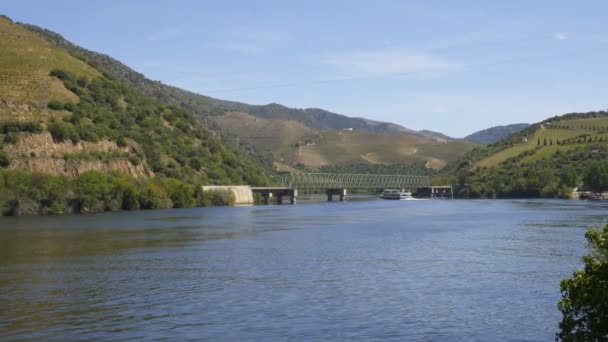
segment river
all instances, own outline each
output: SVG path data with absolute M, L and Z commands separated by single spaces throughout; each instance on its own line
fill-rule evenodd
M 582 265 L 580 259 L 586 252 L 584 229 L 607 222 L 608 205 L 596 202 L 547 200 L 485 200 L 385 201 L 370 199 L 328 203 L 300 201 L 299 205 L 181 209 L 65 216 L 0 218 L 0 340 L 27 339 L 49 340 L 89 339 L 252 340 L 387 340 L 458 341 L 553 340 L 561 315 L 557 309 L 560 281 Z

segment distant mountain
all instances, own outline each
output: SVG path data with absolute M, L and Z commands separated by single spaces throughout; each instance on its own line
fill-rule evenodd
M 523 122 L 518 124 L 514 124 L 503 126 L 497 126 L 485 129 L 474 133 L 465 137 L 464 140 L 474 143 L 483 144 L 489 144 L 494 143 L 501 140 L 505 138 L 511 134 L 525 129 L 531 125 Z
M 265 119 L 277 119 L 297 121 L 314 130 L 337 130 L 350 128 L 367 133 L 392 133 L 413 132 L 413 131 L 395 124 L 370 120 L 362 118 L 350 117 L 317 108 L 309 108 L 305 109 L 291 108 L 275 103 L 264 105 L 251 105 L 243 103 L 216 99 L 151 80 L 120 62 L 106 55 L 85 49 L 70 42 L 57 33 L 33 25 L 23 24 L 30 30 L 36 32 L 55 45 L 63 48 L 91 64 L 99 66 L 116 78 L 130 85 L 146 94 L 157 98 L 164 102 L 181 107 L 197 115 L 208 125 L 212 125 L 208 118 L 215 115 L 222 115 L 228 112 L 242 112 Z
M 251 105 L 238 102 L 215 99 L 151 80 L 120 62 L 106 55 L 84 49 L 68 41 L 58 34 L 36 26 L 22 24 L 30 30 L 36 32 L 52 44 L 61 48 L 143 93 L 192 113 L 207 127 L 219 134 L 223 140 L 249 148 L 256 158 L 274 162 L 280 169 L 298 165 L 313 168 L 329 165 L 360 163 L 366 164 L 419 163 L 437 169 L 473 148 L 471 143 L 446 144 L 447 139 L 420 133 L 393 123 L 381 122 L 358 117 L 349 117 L 318 108 L 297 109 L 274 103 L 266 105 Z
M 422 130 L 418 131 L 418 133 L 426 136 L 432 137 L 443 140 L 448 141 L 450 141 L 455 140 L 455 139 L 440 132 L 439 132 L 428 130 L 424 129 L 426 130 Z

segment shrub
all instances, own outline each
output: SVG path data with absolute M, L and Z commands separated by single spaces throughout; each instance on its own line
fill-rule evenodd
M 81 212 L 90 211 L 101 211 L 99 207 L 104 201 L 110 189 L 107 178 L 103 173 L 96 171 L 87 171 L 77 177 L 74 183 L 76 200 Z
M 68 102 L 64 104 L 63 109 L 68 110 L 66 111 L 73 112 L 75 109 L 75 105 L 72 103 Z
M 5 151 L 0 150 L 0 167 L 8 167 L 10 164 L 10 159 L 6 153 Z
M 19 133 L 17 132 L 10 132 L 4 136 L 4 143 L 10 144 L 14 144 L 18 142 L 19 137 Z
M 203 206 L 229 206 L 234 204 L 236 200 L 235 196 L 233 192 L 229 190 L 221 190 L 208 190 L 203 192 Z
M 63 122 L 59 121 L 51 122 L 48 129 L 54 140 L 59 142 L 69 140 L 75 140 L 76 133 L 74 129 L 74 126 L 70 123 Z
M 166 197 L 164 192 L 158 188 L 148 182 L 143 190 L 139 194 L 138 200 L 142 209 L 152 209 L 163 208 L 165 207 Z
M 592 253 L 583 257 L 584 269 L 574 272 L 572 278 L 565 279 L 560 283 L 562 298 L 558 305 L 563 317 L 559 325 L 560 330 L 555 339 L 567 341 L 605 341 L 608 333 L 608 224 L 602 229 L 590 229 L 585 236 L 589 244 L 593 249 Z
M 47 106 L 51 109 L 54 110 L 60 110 L 64 109 L 64 104 L 56 100 L 53 100 L 49 102 Z

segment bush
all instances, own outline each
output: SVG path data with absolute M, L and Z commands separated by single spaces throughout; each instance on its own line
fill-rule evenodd
M 203 192 L 203 199 L 202 206 L 229 206 L 234 205 L 236 200 L 235 196 L 233 192 L 229 190 L 221 190 L 208 190 Z
M 138 200 L 142 209 L 151 209 L 166 208 L 166 196 L 164 192 L 156 187 L 149 183 L 145 187 L 139 194 Z
M 74 127 L 71 123 L 61 122 L 51 122 L 48 129 L 54 140 L 60 142 L 64 141 L 69 140 L 77 141 L 79 139 L 73 139 L 76 137 L 76 133 Z
M 68 102 L 64 104 L 64 108 L 66 111 L 73 112 L 75 109 L 75 105 L 72 103 Z
M 10 164 L 10 160 L 8 156 L 5 151 L 0 150 L 0 167 L 8 167 Z
M 15 144 L 18 142 L 19 138 L 19 133 L 17 132 L 9 132 L 9 133 L 5 135 L 4 140 L 3 142 L 9 144 Z
M 80 212 L 103 211 L 103 204 L 110 189 L 107 178 L 103 173 L 96 171 L 87 171 L 78 176 L 74 182 L 76 199 Z
M 556 337 L 561 340 L 568 341 L 605 341 L 608 334 L 608 224 L 602 229 L 590 229 L 585 236 L 593 251 L 592 253 L 583 257 L 584 269 L 574 272 L 572 278 L 565 279 L 560 283 L 562 298 L 558 305 L 563 317 L 559 325 L 560 331 Z
M 60 110 L 64 109 L 64 104 L 56 100 L 53 100 L 49 102 L 47 106 L 51 109 L 54 110 Z

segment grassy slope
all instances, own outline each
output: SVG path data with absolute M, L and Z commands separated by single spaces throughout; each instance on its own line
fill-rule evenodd
M 217 116 L 212 119 L 218 126 L 232 134 L 238 136 L 245 142 L 269 151 L 285 166 L 301 163 L 310 168 L 316 168 L 327 165 L 363 164 L 426 163 L 428 167 L 439 169 L 447 163 L 460 157 L 473 148 L 473 144 L 463 141 L 441 142 L 434 138 L 412 133 L 388 134 L 378 134 L 355 131 L 339 130 L 328 130 L 316 131 L 311 129 L 299 122 L 285 119 L 266 119 L 239 112 L 232 112 L 221 116 Z M 301 144 L 307 141 L 313 141 L 314 145 Z
M 377 122 L 364 119 L 347 117 L 319 109 L 296 109 L 274 104 L 258 106 L 235 102 L 218 100 L 152 81 L 110 57 L 81 48 L 72 44 L 53 32 L 32 26 L 27 26 L 54 44 L 67 49 L 102 67 L 116 78 L 147 94 L 155 97 L 166 103 L 178 105 L 198 116 L 204 124 L 220 134 L 225 141 L 230 142 L 238 141 L 247 142 L 250 148 L 255 151 L 256 158 L 267 159 L 267 155 L 259 150 L 270 150 L 275 156 L 274 162 L 284 163 L 286 161 L 297 163 L 299 159 L 293 157 L 298 154 L 293 147 L 294 143 L 308 136 L 304 131 L 311 130 L 313 137 L 318 136 L 317 131 L 333 130 L 352 127 L 357 131 L 373 134 L 403 133 L 416 135 L 415 132 L 393 124 Z M 448 155 L 430 146 L 430 155 L 409 157 L 412 144 L 408 141 L 405 147 L 400 146 L 402 138 L 395 138 L 383 148 L 378 148 L 378 143 L 372 150 L 347 147 L 343 149 L 328 145 L 324 148 L 304 148 L 303 157 L 309 156 L 304 161 L 312 165 L 320 165 L 337 160 L 355 161 L 366 163 L 389 163 L 425 160 L 433 167 L 439 167 L 468 151 L 473 146 L 464 144 L 447 145 Z M 237 122 L 237 118 L 232 113 L 226 117 L 220 117 L 229 112 L 242 112 L 257 117 L 258 124 L 251 124 L 251 118 L 245 118 L 243 123 Z M 244 125 L 260 129 L 261 134 L 252 134 Z M 328 153 L 333 150 L 337 153 L 347 152 L 346 156 Z M 268 131 L 279 138 L 266 138 Z M 260 121 L 268 123 L 270 127 L 259 125 Z M 377 137 L 372 137 L 372 141 L 366 142 L 373 144 Z M 434 156 L 442 153 L 443 157 Z M 269 119 L 276 122 L 271 124 Z
M 565 151 L 573 149 L 572 145 L 556 145 L 558 140 L 574 139 L 583 135 L 587 135 L 601 137 L 607 138 L 608 134 L 598 129 L 608 128 L 608 118 L 587 118 L 585 119 L 571 119 L 557 120 L 549 123 L 541 124 L 538 127 L 532 134 L 527 135 L 528 140 L 526 143 L 522 142 L 517 143 L 510 147 L 500 151 L 480 160 L 475 162 L 474 166 L 485 167 L 491 167 L 496 166 L 527 151 L 532 151 L 537 150 L 534 154 L 523 159 L 522 162 L 531 162 L 544 157 L 549 157 L 554 153 L 558 151 Z M 546 139 L 548 146 L 543 145 Z M 541 146 L 537 145 L 540 139 Z M 552 140 L 554 145 L 549 145 Z
M 57 138 L 57 134 L 51 132 L 56 140 L 96 142 L 106 140 L 134 147 L 131 155 L 137 153 L 144 163 L 156 168 L 155 172 L 190 182 L 215 183 L 243 183 L 249 181 L 248 177 L 255 173 L 256 183 L 263 182 L 259 163 L 248 159 L 235 149 L 227 147 L 212 134 L 203 128 L 193 115 L 179 108 L 169 107 L 152 97 L 145 95 L 121 82 L 104 77 L 101 71 L 87 64 L 20 25 L 0 16 L 0 36 L 3 44 L 0 52 L 0 127 L 9 125 L 16 119 L 43 124 L 37 130 L 43 132 L 60 125 L 62 131 L 70 133 L 64 138 Z M 4 148 L 0 142 L 0 152 L 10 151 L 26 135 L 22 129 L 0 137 L 4 142 Z M 40 158 L 29 151 L 54 148 L 39 145 L 23 146 L 24 152 L 18 156 L 10 155 L 13 160 L 25 161 Z M 45 107 L 50 100 L 73 103 L 73 113 L 66 110 L 51 110 Z M 52 164 L 62 163 L 69 156 L 55 153 L 53 157 L 46 158 L 45 163 Z M 45 82 L 43 111 L 39 110 L 41 77 Z M 66 72 L 66 78 L 50 76 L 51 70 L 61 70 Z M 28 164 L 24 162 L 18 165 L 13 163 L 10 167 L 21 167 Z M 84 148 L 81 155 L 94 152 Z M 150 160 L 157 160 L 157 166 L 151 165 Z M 111 159 L 124 159 L 122 155 Z
M 74 58 L 67 52 L 53 47 L 50 43 L 21 26 L 13 23 L 6 18 L 0 16 L 0 37 L 2 41 L 2 47 L 0 51 L 0 99 L 19 107 L 17 118 L 30 120 L 36 118 L 45 120 L 39 108 L 41 96 L 45 103 L 51 100 L 68 101 L 76 101 L 77 97 L 65 88 L 61 82 L 49 76 L 50 71 L 54 69 L 61 69 L 66 70 L 80 77 L 84 76 L 93 79 L 100 76 L 99 72 L 85 63 Z M 16 112 L 13 107 L 0 106 L 0 119 L 5 118 L 15 119 Z M 41 83 L 45 85 L 41 94 Z
M 372 134 L 354 131 L 323 131 L 320 139 L 315 141 L 316 145 L 302 147 L 300 154 L 296 156 L 295 162 L 301 162 L 312 167 L 317 167 L 329 164 L 345 164 L 362 163 L 381 164 L 429 162 L 429 167 L 441 168 L 445 162 L 451 161 L 461 156 L 471 148 L 472 144 L 452 143 L 441 143 L 433 139 L 405 133 L 401 134 Z M 449 149 L 453 153 L 444 153 Z

